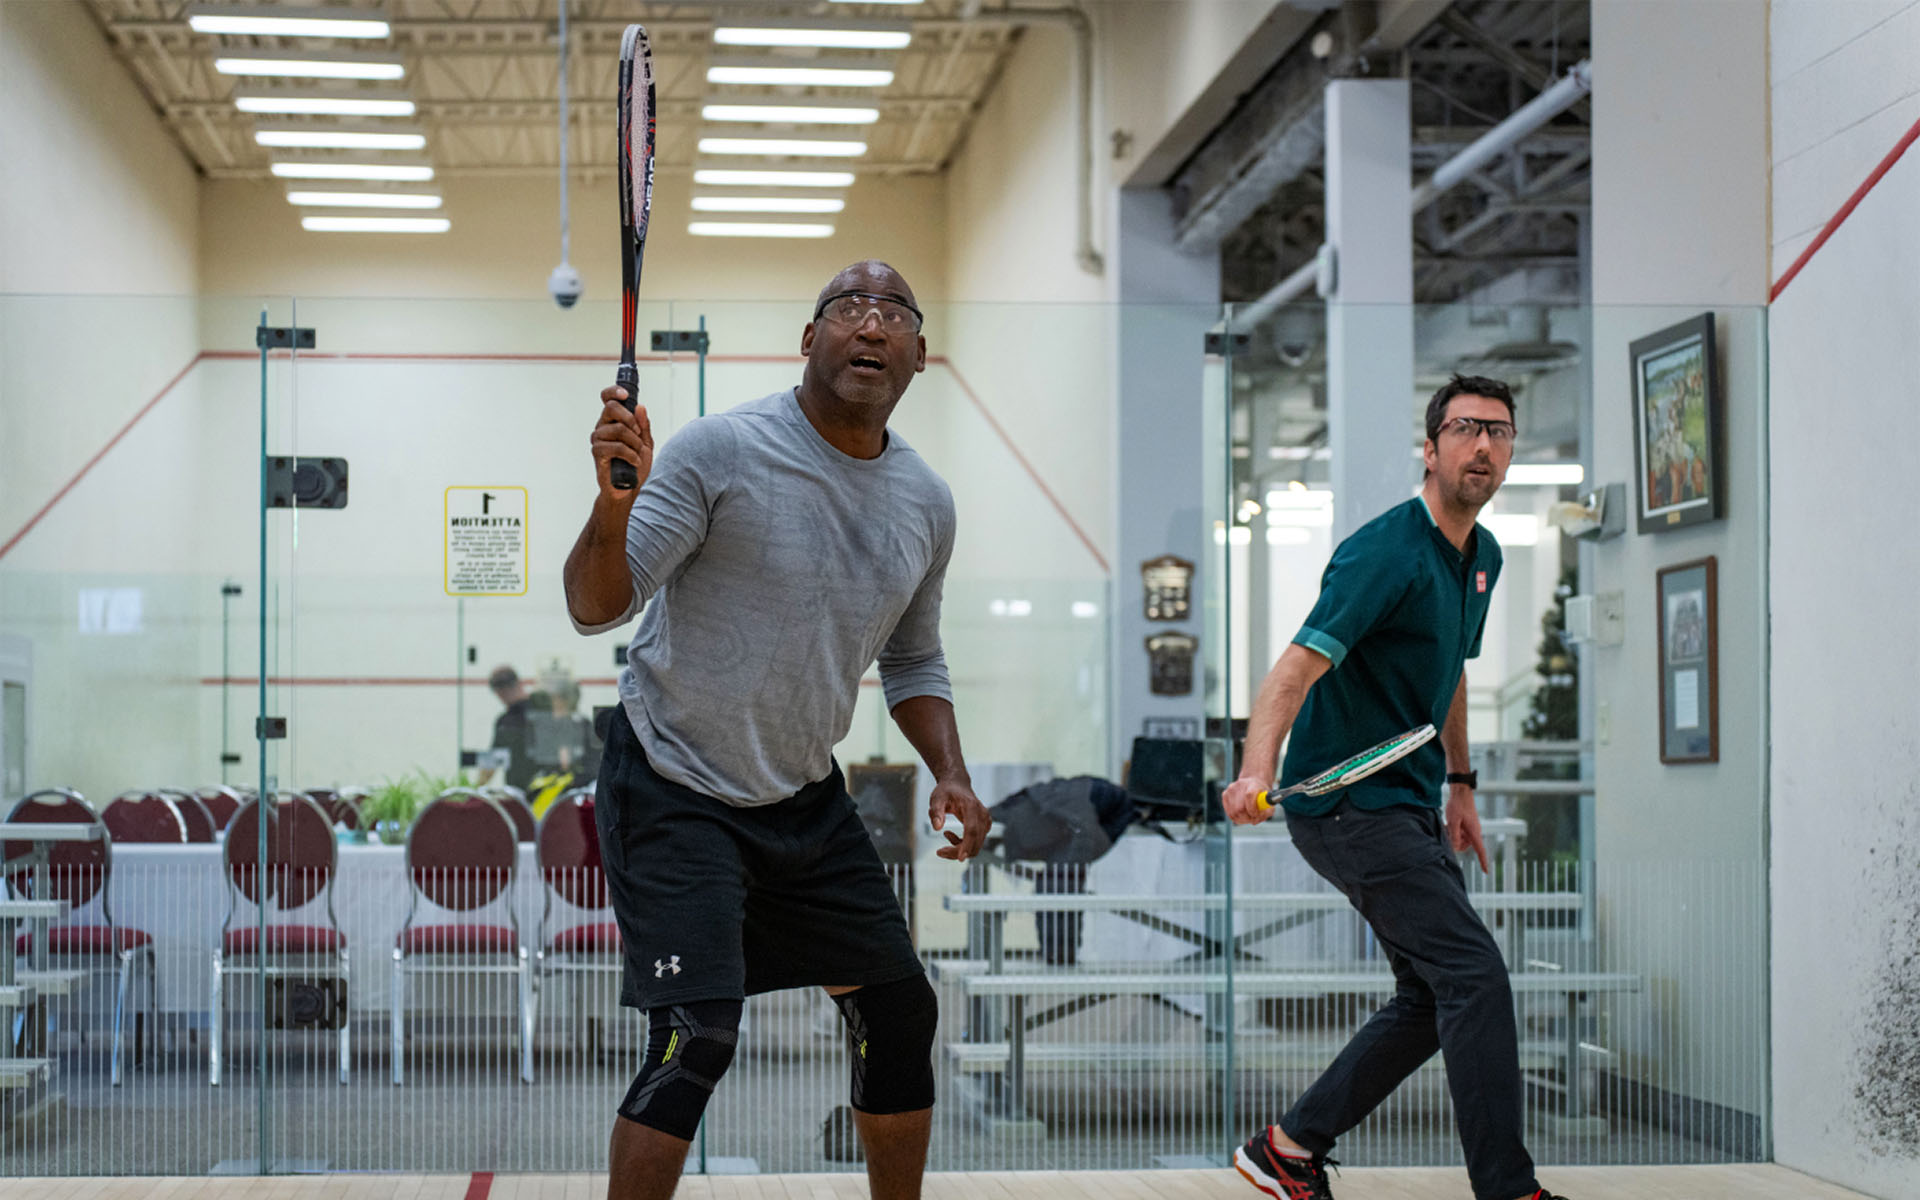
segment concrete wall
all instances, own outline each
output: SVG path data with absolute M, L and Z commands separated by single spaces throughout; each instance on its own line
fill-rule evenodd
M 1593 5 L 1593 483 L 1625 481 L 1634 492 L 1629 342 L 1703 311 L 1715 312 L 1726 426 L 1726 519 L 1673 532 L 1629 533 L 1595 548 L 1589 591 L 1624 593 L 1626 643 L 1590 652 L 1595 704 L 1596 845 L 1602 953 L 1647 978 L 1642 1000 L 1618 1007 L 1611 1047 L 1623 1053 L 1621 1070 L 1630 1078 L 1743 1114 L 1745 1127 L 1760 1128 L 1766 1103 L 1763 1007 L 1766 970 L 1763 876 L 1767 771 L 1765 377 L 1763 304 L 1766 296 L 1766 8 L 1759 4 L 1661 4 L 1600 0 Z M 1719 763 L 1664 766 L 1660 761 L 1655 581 L 1658 568 L 1710 555 L 1718 558 Z
M 1880 1197 L 1913 1196 L 1920 1167 L 1920 898 L 1920 755 L 1915 742 L 1920 645 L 1910 593 L 1920 565 L 1902 496 L 1920 462 L 1913 380 L 1920 377 L 1920 232 L 1920 152 L 1908 151 L 1778 298 L 1769 314 L 1772 421 L 1772 800 L 1775 1155 L 1784 1164 Z M 1773 270 L 1778 277 L 1920 116 L 1920 4 L 1775 0 L 1772 6 Z

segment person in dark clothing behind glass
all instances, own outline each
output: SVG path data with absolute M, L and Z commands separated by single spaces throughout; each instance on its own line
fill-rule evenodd
M 494 669 L 489 676 L 489 687 L 506 708 L 495 721 L 492 749 L 508 749 L 510 757 L 502 782 L 524 791 L 533 779 L 536 770 L 531 755 L 531 698 L 524 682 L 511 665 L 503 665 Z M 477 782 L 484 785 L 490 781 L 494 773 L 491 767 L 480 771 Z

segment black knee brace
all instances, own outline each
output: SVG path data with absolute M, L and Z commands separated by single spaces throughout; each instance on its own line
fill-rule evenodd
M 857 1111 L 880 1116 L 930 1108 L 936 1097 L 931 1055 L 938 1017 L 936 996 L 923 973 L 894 982 L 867 986 L 833 997 L 846 1023 L 851 1063 L 851 1105 Z
M 710 1000 L 648 1009 L 648 1044 L 642 1067 L 619 1108 L 620 1116 L 685 1140 L 692 1140 L 716 1084 L 731 1062 L 736 1046 L 743 1002 L 736 1000 Z

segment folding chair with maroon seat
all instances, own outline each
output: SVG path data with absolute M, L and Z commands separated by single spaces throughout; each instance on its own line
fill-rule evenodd
M 344 823 L 349 829 L 357 827 L 359 820 L 359 811 L 355 798 L 360 794 L 355 789 L 313 788 L 303 793 L 319 804 L 335 827 Z
M 393 1084 L 403 1083 L 406 983 L 409 974 L 457 974 L 517 976 L 521 1080 L 533 1082 L 532 1049 L 535 1011 L 532 966 L 512 905 L 512 891 L 517 875 L 517 836 L 511 819 L 492 798 L 464 789 L 451 789 L 427 805 L 414 819 L 405 846 L 410 885 L 409 913 L 395 943 L 391 1000 Z M 497 903 L 504 907 L 507 925 L 462 920 L 417 924 L 422 902 L 461 918 Z
M 229 976 L 259 976 L 282 981 L 325 979 L 333 981 L 332 1008 L 322 1023 L 337 1028 L 339 1083 L 347 1083 L 350 1042 L 346 1007 L 349 978 L 348 945 L 333 909 L 332 889 L 337 863 L 334 833 L 322 808 L 304 796 L 283 794 L 270 798 L 266 837 L 266 870 L 260 865 L 260 804 L 250 800 L 235 813 L 224 842 L 223 852 L 229 908 L 212 962 L 210 1084 L 220 1084 L 224 1046 L 224 985 Z M 323 904 L 325 925 L 272 920 Z M 256 909 L 252 923 L 235 923 L 241 897 Z
M 233 788 L 222 785 L 214 785 L 197 789 L 195 794 L 211 816 L 216 830 L 225 830 L 235 814 L 245 801 L 244 797 Z
M 135 1059 L 141 1058 L 156 1006 L 155 955 L 151 934 L 114 922 L 110 896 L 113 824 L 105 824 L 106 835 L 97 841 L 52 843 L 48 852 L 48 897 L 35 896 L 31 875 L 7 875 L 9 890 L 25 899 L 56 899 L 69 905 L 67 922 L 46 929 L 48 966 L 56 970 L 114 977 L 111 1083 L 121 1085 L 124 1021 L 136 967 L 144 968 L 148 1002 L 144 1013 L 135 1013 Z M 50 789 L 27 795 L 9 813 L 6 821 L 39 824 L 104 824 L 77 791 Z M 31 934 L 19 934 L 13 953 L 28 953 Z M 25 843 L 11 843 L 0 854 L 8 859 L 27 849 Z M 80 912 L 98 900 L 97 917 Z
M 155 793 L 171 801 L 178 810 L 186 829 L 188 843 L 211 843 L 217 840 L 217 834 L 221 826 L 206 803 L 195 792 L 174 788 L 155 789 Z
M 524 843 L 535 842 L 537 835 L 536 818 L 523 790 L 509 785 L 489 785 L 476 789 L 478 793 L 494 801 L 510 819 L 515 829 L 517 841 Z
M 593 788 L 571 789 L 555 800 L 541 820 L 535 851 L 545 886 L 536 971 L 543 978 L 568 979 L 576 1045 L 586 1044 L 584 1001 L 581 974 L 611 975 L 616 981 L 622 970 L 622 945 L 617 923 L 611 920 L 611 904 L 598 843 Z M 555 930 L 555 899 L 569 911 L 558 919 L 571 922 Z
M 189 841 L 187 822 L 175 801 L 166 795 L 154 792 L 130 791 L 117 796 L 101 811 L 100 818 L 115 843 L 180 844 Z

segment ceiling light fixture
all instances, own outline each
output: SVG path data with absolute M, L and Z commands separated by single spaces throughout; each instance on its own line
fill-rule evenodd
M 689 225 L 689 232 L 696 236 L 721 237 L 795 238 L 824 238 L 833 235 L 834 226 L 829 224 L 692 221 Z
M 288 148 L 323 148 L 401 150 L 418 150 L 425 146 L 426 139 L 423 133 L 403 131 L 391 132 L 280 126 L 255 129 L 255 142 L 262 146 Z
M 761 58 L 722 58 L 711 61 L 706 76 L 708 83 L 730 84 L 853 87 L 886 87 L 894 81 L 894 71 L 875 67 L 863 60 L 829 59 L 812 59 L 803 66 L 770 65 L 776 60 Z
M 699 153 L 719 155 L 770 155 L 832 157 L 858 157 L 865 154 L 868 147 L 866 142 L 845 140 L 782 138 L 703 137 L 698 140 Z
M 692 210 L 707 212 L 734 212 L 831 214 L 842 212 L 846 203 L 843 199 L 826 197 L 756 196 L 695 196 L 691 202 Z
M 392 31 L 387 21 L 369 12 L 343 7 L 309 8 L 271 6 L 203 5 L 191 6 L 187 12 L 189 27 L 201 34 L 220 34 L 326 38 L 385 39 Z
M 899 49 L 907 47 L 912 41 L 911 29 L 908 25 L 861 22 L 836 22 L 824 25 L 818 22 L 790 21 L 767 19 L 717 25 L 713 34 L 713 44 L 730 46 L 807 47 L 838 49 Z
M 270 171 L 274 177 L 296 179 L 348 179 L 408 182 L 423 182 L 433 179 L 435 170 L 428 164 L 372 164 L 341 162 L 311 162 L 279 161 L 271 164 Z
M 404 62 L 396 56 L 376 56 L 343 53 L 249 50 L 242 54 L 216 56 L 213 66 L 218 73 L 229 75 L 382 80 L 399 80 L 405 75 Z
M 377 217 L 305 216 L 301 222 L 303 228 L 310 231 L 335 232 L 443 233 L 450 229 L 450 221 L 443 217 Z
M 301 91 L 235 92 L 234 102 L 239 111 L 252 113 L 375 116 L 412 116 L 415 111 L 414 101 L 398 93 Z
M 442 207 L 443 199 L 441 195 L 425 193 L 402 193 L 373 191 L 359 192 L 291 191 L 287 196 L 289 203 L 299 206 L 414 209 L 437 209 Z
M 803 105 L 707 103 L 702 106 L 702 116 L 706 121 L 805 124 L 865 125 L 876 122 L 880 114 L 876 107 L 816 104 Z
M 752 186 L 834 187 L 849 187 L 855 180 L 853 172 L 837 171 L 820 171 L 744 170 L 709 168 L 697 168 L 694 173 L 695 184 L 719 186 L 743 185 Z

